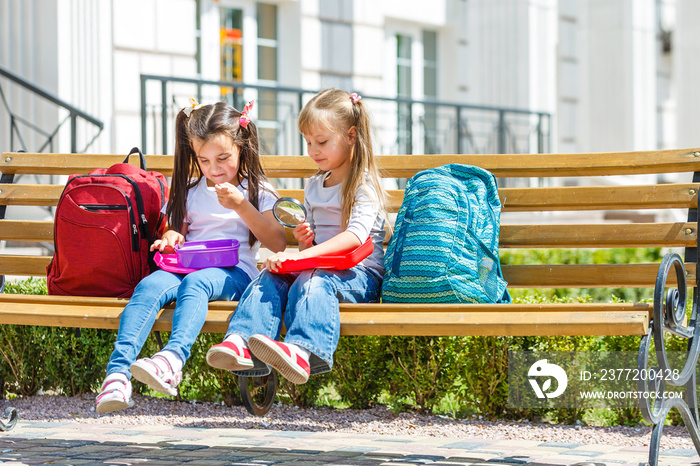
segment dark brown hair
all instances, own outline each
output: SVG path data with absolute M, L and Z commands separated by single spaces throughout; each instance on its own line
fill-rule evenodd
M 240 112 L 227 103 L 219 102 L 212 105 L 206 105 L 191 111 L 189 116 L 181 109 L 176 118 L 176 136 L 174 164 L 169 200 L 166 211 L 170 228 L 181 232 L 186 214 L 186 203 L 188 190 L 196 185 L 203 176 L 191 143 L 195 139 L 205 142 L 222 134 L 230 137 L 239 150 L 239 161 L 238 182 L 247 179 L 248 183 L 249 202 L 258 210 L 259 204 L 259 192 L 262 182 L 267 180 L 260 163 L 258 134 L 256 125 L 251 120 L 245 128 L 239 125 Z M 257 240 L 250 231 L 248 243 L 252 246 Z

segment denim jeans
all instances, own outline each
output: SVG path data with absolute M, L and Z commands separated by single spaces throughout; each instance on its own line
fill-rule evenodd
M 177 301 L 173 316 L 172 331 L 169 340 L 164 348 L 177 354 L 184 363 L 190 355 L 191 348 L 205 322 L 208 311 L 208 302 L 214 300 L 232 301 L 239 298 L 251 280 L 247 274 L 237 267 L 227 268 L 206 268 L 184 275 L 158 270 L 144 278 L 137 286 L 133 295 L 121 315 L 117 339 L 107 367 L 107 375 L 118 372 L 130 377 L 129 367 L 137 358 L 154 324 L 157 315 L 163 306 L 175 300 Z
M 279 341 L 283 321 L 286 329 L 284 343 L 293 343 L 311 352 L 310 361 L 311 375 L 332 370 L 334 352 L 337 348 L 340 332 L 339 302 L 357 303 L 378 301 L 380 295 L 382 278 L 374 271 L 363 266 L 357 266 L 346 270 L 311 269 L 295 274 L 277 274 L 264 270 L 246 289 L 230 322 L 227 333 L 240 335 L 246 342 L 253 334 L 262 334 Z M 238 375 L 251 376 L 261 376 L 269 374 L 269 367 L 253 356 L 254 369 L 233 372 Z

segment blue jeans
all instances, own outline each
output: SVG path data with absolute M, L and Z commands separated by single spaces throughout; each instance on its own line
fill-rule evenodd
M 190 355 L 191 348 L 206 320 L 209 301 L 218 300 L 232 301 L 239 298 L 252 279 L 238 267 L 227 268 L 206 268 L 184 275 L 158 270 L 144 278 L 137 286 L 133 295 L 121 315 L 117 339 L 107 367 L 107 375 L 114 373 L 124 373 L 130 378 L 129 367 L 137 358 L 154 324 L 157 315 L 162 307 L 175 300 L 177 301 L 173 316 L 172 331 L 168 342 L 164 349 L 171 351 L 178 355 L 184 363 Z
M 346 270 L 311 269 L 295 274 L 275 274 L 265 270 L 249 285 L 241 298 L 229 325 L 227 335 L 234 334 L 240 335 L 246 342 L 253 334 L 262 334 L 279 341 L 283 321 L 286 329 L 284 343 L 293 343 L 311 352 L 310 361 L 311 375 L 332 370 L 334 352 L 337 347 L 340 334 L 339 302 L 357 303 L 379 301 L 382 277 L 375 272 L 363 266 L 357 266 Z M 249 376 L 261 376 L 269 374 L 270 368 L 252 355 L 255 364 L 252 370 L 233 372 L 238 375 Z

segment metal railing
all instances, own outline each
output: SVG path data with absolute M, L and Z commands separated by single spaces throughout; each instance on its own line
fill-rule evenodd
M 363 101 L 368 103 L 374 128 L 373 139 L 376 153 L 401 155 L 408 154 L 471 153 L 475 154 L 498 153 L 542 153 L 551 151 L 551 114 L 544 112 L 398 97 L 394 98 L 363 95 Z M 141 75 L 141 110 L 142 148 L 146 153 L 166 154 L 172 147 L 174 120 L 179 110 L 187 104 L 190 96 L 204 103 L 225 100 L 241 110 L 248 100 L 257 99 L 253 115 L 260 132 L 262 151 L 269 154 L 303 154 L 305 145 L 297 129 L 296 118 L 303 106 L 317 91 L 286 87 L 149 75 Z
M 70 145 L 72 153 L 85 152 L 96 139 L 104 128 L 104 122 L 86 113 L 63 100 L 25 80 L 4 68 L 0 67 L 0 75 L 34 95 L 39 97 L 63 110 L 67 111 L 67 115 L 61 119 L 59 112 L 58 122 L 54 129 L 48 131 L 41 128 L 36 124 L 22 117 L 11 109 L 0 79 L 0 100 L 9 118 L 10 132 L 10 147 L 3 147 L 3 151 L 29 150 L 22 129 L 26 129 L 39 136 L 38 147 L 32 148 L 31 152 L 43 152 L 48 148 L 50 152 L 54 152 L 54 144 L 60 129 L 66 122 L 70 120 Z M 79 152 L 78 143 L 78 124 L 80 119 L 97 128 L 96 132 L 83 148 Z

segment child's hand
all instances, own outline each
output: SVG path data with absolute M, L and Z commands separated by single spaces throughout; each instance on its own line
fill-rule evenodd
M 311 228 L 309 223 L 303 223 L 296 226 L 293 231 L 294 236 L 300 245 L 304 245 L 308 247 L 312 246 L 315 238 L 315 234 Z
M 214 186 L 216 191 L 219 203 L 226 208 L 233 210 L 241 204 L 245 199 L 242 193 L 233 185 L 229 183 L 222 183 Z
M 183 235 L 173 230 L 167 230 L 163 235 L 161 239 L 154 241 L 150 248 L 151 251 L 157 250 L 161 252 L 170 253 L 174 253 L 174 249 L 177 244 L 181 246 L 185 243 L 185 239 Z
M 292 260 L 299 259 L 300 257 L 299 253 L 289 252 L 280 252 L 268 257 L 265 262 L 265 268 L 272 272 L 277 271 L 283 262 L 288 260 Z

